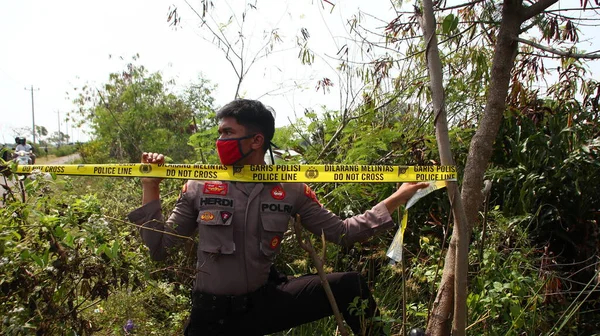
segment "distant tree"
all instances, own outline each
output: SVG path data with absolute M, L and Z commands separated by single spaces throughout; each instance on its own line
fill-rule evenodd
M 35 128 L 35 132 L 37 137 L 41 138 L 46 136 L 48 135 L 48 131 L 45 126 L 36 125 Z
M 75 102 L 79 108 L 69 114 L 70 118 L 77 119 L 80 123 L 87 122 L 98 145 L 96 148 L 104 148 L 114 160 L 138 162 L 143 151 L 151 151 L 165 153 L 176 161 L 195 158 L 193 147 L 187 145 L 189 137 L 197 130 L 194 121 L 197 115 L 206 114 L 212 104 L 211 87 L 204 81 L 198 87 L 180 97 L 172 91 L 173 81 L 164 81 L 160 73 L 149 73 L 144 66 L 129 63 L 123 72 L 109 74 L 109 80 L 100 89 L 87 85 L 80 90 Z M 139 55 L 132 59 L 137 60 Z
M 211 94 L 215 87 L 208 81 L 200 76 L 196 81 L 188 85 L 183 91 L 181 98 L 193 110 L 192 123 L 193 133 L 189 138 L 188 145 L 192 146 L 196 151 L 201 163 L 219 163 L 218 158 L 214 149 L 214 142 L 217 136 L 217 125 L 215 109 L 213 105 L 214 101 Z
M 58 147 L 60 147 L 61 144 L 68 143 L 69 139 L 69 135 L 62 132 L 57 131 L 53 133 L 47 138 L 47 142 L 52 143 Z

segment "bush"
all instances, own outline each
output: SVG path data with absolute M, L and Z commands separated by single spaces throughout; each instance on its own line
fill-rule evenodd
M 21 183 L 26 200 L 20 199 L 20 183 L 10 189 L 15 197 L 8 197 L 0 212 L 0 313 L 3 317 L 0 332 L 5 335 L 31 334 L 58 335 L 89 335 L 121 324 L 127 314 L 136 311 L 135 322 L 140 330 L 153 330 L 159 335 L 171 334 L 181 326 L 179 322 L 185 317 L 188 290 L 178 291 L 148 271 L 148 265 L 152 264 L 135 228 L 120 219 L 130 206 L 139 202 L 140 193 L 135 180 L 79 179 L 74 180 L 69 177 L 56 178 L 46 174 L 32 174 Z M 108 303 L 103 317 L 109 316 L 111 323 L 101 325 L 93 310 Z M 155 304 L 148 306 L 139 303 L 151 293 L 161 300 L 162 307 Z M 167 315 L 172 316 L 173 324 L 162 321 Z M 131 301 L 116 300 L 130 295 Z M 108 182 L 111 189 L 99 187 Z M 93 190 L 102 190 L 99 197 Z
M 70 155 L 76 153 L 78 150 L 78 146 L 80 145 L 63 145 L 58 148 L 49 148 L 49 150 L 48 154 L 53 155 L 60 157 Z

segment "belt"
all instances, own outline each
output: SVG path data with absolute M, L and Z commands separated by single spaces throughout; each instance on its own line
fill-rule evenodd
M 193 292 L 192 297 L 193 307 L 199 309 L 222 314 L 237 313 L 242 313 L 248 311 L 252 304 L 253 300 L 252 298 L 256 296 L 256 292 L 238 296 L 216 295 L 200 292 Z
M 240 313 L 247 312 L 264 294 L 266 289 L 270 286 L 276 286 L 287 281 L 287 277 L 283 274 L 278 272 L 272 264 L 270 271 L 267 283 L 255 291 L 247 294 L 235 296 L 223 295 L 217 295 L 196 291 L 192 292 L 192 299 L 193 307 L 199 309 L 207 311 L 212 311 L 219 314 Z

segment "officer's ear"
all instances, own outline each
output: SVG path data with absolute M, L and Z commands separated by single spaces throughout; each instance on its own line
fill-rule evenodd
M 254 150 L 258 150 L 263 148 L 265 142 L 265 138 L 263 134 L 261 133 L 257 133 L 252 139 L 251 148 Z

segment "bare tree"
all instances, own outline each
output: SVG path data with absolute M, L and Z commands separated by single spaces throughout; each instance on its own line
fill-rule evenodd
M 251 42 L 253 32 L 246 27 L 249 16 L 257 10 L 257 0 L 252 3 L 246 3 L 241 12 L 236 12 L 227 1 L 222 2 L 229 7 L 231 15 L 226 22 L 220 22 L 213 14 L 215 5 L 211 0 L 201 0 L 202 9 L 200 10 L 193 6 L 186 0 L 184 0 L 188 7 L 200 21 L 199 27 L 209 34 L 200 35 L 202 39 L 216 46 L 223 54 L 233 70 L 237 78 L 237 83 L 233 99 L 239 98 L 243 82 L 255 63 L 273 52 L 276 45 L 282 42 L 276 27 L 262 32 L 262 36 L 258 46 L 253 46 Z M 170 24 L 175 27 L 180 26 L 182 19 L 178 7 L 170 7 L 167 18 Z

